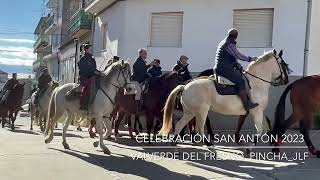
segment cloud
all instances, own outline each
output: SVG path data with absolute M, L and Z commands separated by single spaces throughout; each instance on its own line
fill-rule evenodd
M 0 42 L 4 42 L 15 43 L 28 43 L 32 44 L 36 42 L 35 41 L 30 39 L 12 39 L 0 38 Z
M 33 61 L 37 58 L 36 57 L 34 53 L 33 55 L 33 50 L 32 48 L 24 47 L 13 47 L 9 46 L 9 47 L 0 46 L 0 64 L 13 65 L 24 65 L 31 66 Z
M 29 60 L 18 58 L 6 58 L 0 57 L 0 64 L 9 65 L 18 65 L 31 66 L 33 65 L 33 61 L 35 60 Z

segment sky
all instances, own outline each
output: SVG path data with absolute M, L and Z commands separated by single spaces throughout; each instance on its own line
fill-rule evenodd
M 32 73 L 32 63 L 36 57 L 33 53 L 33 44 L 35 40 L 33 33 L 36 26 L 40 18 L 43 13 L 44 5 L 45 4 L 43 0 L 1 0 L 0 13 L 0 70 L 10 73 L 17 72 L 17 73 L 30 74 Z

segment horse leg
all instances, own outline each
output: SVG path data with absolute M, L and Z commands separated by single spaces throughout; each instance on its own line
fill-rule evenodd
M 134 119 L 134 131 L 136 136 L 140 133 L 137 129 L 137 123 L 138 123 L 137 119 L 139 119 L 137 114 L 136 116 L 135 114 Z
M 106 132 L 104 138 L 106 140 L 107 140 L 111 139 L 112 131 L 112 119 L 108 118 L 103 118 L 103 119 L 105 123 L 106 128 Z
M 160 129 L 158 128 L 161 124 L 159 120 L 157 118 L 156 121 L 155 125 L 153 129 L 153 140 L 156 140 L 156 136 L 158 132 Z
M 146 114 L 147 127 L 147 131 L 149 144 L 151 144 L 151 133 L 154 123 L 154 116 L 149 112 L 147 113 Z
M 103 137 L 103 121 L 102 116 L 101 114 L 96 117 L 96 122 L 97 132 L 99 135 L 99 142 L 101 150 L 106 154 L 110 155 L 111 153 L 108 148 L 107 148 L 103 142 L 104 138 Z M 94 145 L 95 147 L 95 144 Z
M 237 129 L 235 133 L 235 139 L 238 144 L 241 145 L 239 141 L 240 141 L 240 132 L 244 123 L 245 120 L 247 116 L 247 114 L 245 115 L 240 115 L 238 120 Z
M 30 118 L 30 130 L 33 130 L 33 126 L 34 116 L 32 105 L 30 111 L 31 120 Z
M 58 121 L 60 117 L 61 118 L 63 114 L 63 112 L 57 111 L 56 111 L 53 117 L 50 118 L 49 116 L 50 119 L 48 119 L 48 125 L 47 130 L 49 131 L 44 133 L 48 133 L 47 137 L 45 138 L 45 142 L 46 144 L 51 142 L 53 140 L 54 134 L 53 132 L 55 125 Z
M 213 144 L 205 137 L 204 130 L 207 114 L 208 116 L 209 107 L 203 110 L 199 113 L 196 116 L 196 120 L 198 120 L 198 123 L 196 123 L 196 128 L 198 133 L 200 133 L 202 139 L 207 146 L 212 146 Z
M 15 129 L 15 125 L 14 124 L 18 113 L 16 110 L 14 113 L 14 117 L 13 115 L 13 111 L 11 114 L 11 130 L 14 131 Z
M 95 128 L 96 122 L 94 118 L 93 117 L 90 121 L 89 129 L 88 129 L 90 137 L 92 138 L 96 137 L 95 131 L 94 133 L 93 131 L 94 126 Z
M 143 128 L 139 118 L 139 116 L 136 117 L 136 122 L 138 123 L 139 127 L 139 133 L 142 133 L 143 132 Z
M 195 115 L 187 112 L 184 112 L 183 116 L 182 117 L 176 124 L 174 132 L 174 142 L 171 144 L 175 145 L 176 143 L 175 141 L 177 137 L 180 133 L 182 130 Z
M 125 117 L 127 121 L 128 125 L 129 135 L 131 139 L 134 139 L 132 125 L 132 116 L 134 115 L 126 114 Z
M 305 119 L 301 120 L 299 124 L 300 124 L 300 131 L 303 136 L 304 140 L 308 147 L 309 152 L 313 155 L 316 155 L 319 159 L 320 157 L 320 151 L 315 148 L 310 138 L 309 133 L 310 126 L 310 122 L 313 122 L 313 117 L 311 116 L 309 117 L 311 121 L 308 121 L 307 123 L 307 119 Z
M 119 114 L 115 119 L 114 125 L 115 137 L 115 141 L 118 142 L 119 140 L 119 136 L 120 138 L 119 133 L 119 128 L 120 124 L 123 119 L 123 118 L 125 115 L 125 113 L 123 112 L 119 112 Z
M 44 116 L 43 118 L 43 113 L 41 113 L 43 112 L 39 113 L 38 118 L 38 120 L 40 127 L 41 132 L 44 132 L 43 120 Z
M 69 126 L 73 120 L 74 120 L 75 116 L 69 112 L 68 113 L 65 124 L 64 123 L 62 134 L 62 138 L 63 142 L 62 143 L 65 149 L 70 149 L 70 148 L 66 140 L 66 133 Z
M 209 117 L 209 116 L 206 117 L 206 121 L 207 133 L 212 137 L 214 137 L 214 134 L 212 129 L 211 124 Z

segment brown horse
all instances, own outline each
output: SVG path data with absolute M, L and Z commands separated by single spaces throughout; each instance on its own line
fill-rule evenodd
M 154 79 L 150 84 L 150 88 L 148 92 L 143 96 L 143 110 L 146 117 L 147 131 L 150 143 L 151 137 L 151 131 L 154 123 L 154 119 L 158 117 L 157 125 L 162 121 L 162 111 L 166 100 L 168 96 L 173 89 L 179 85 L 183 83 L 181 77 L 177 73 L 171 72 L 163 75 L 158 78 Z M 128 115 L 136 115 L 136 106 L 134 98 L 134 95 L 124 95 L 123 91 L 118 91 L 116 98 L 116 103 L 115 110 L 119 112 L 124 111 Z M 121 117 L 115 120 L 115 136 L 118 137 L 118 131 L 119 125 L 122 119 Z M 131 136 L 133 132 L 129 132 Z M 154 134 L 156 130 L 154 127 Z M 130 119 L 128 122 L 130 123 Z
M 312 127 L 314 119 L 316 113 L 320 111 L 320 75 L 316 75 L 312 76 L 305 77 L 294 82 L 287 87 L 280 98 L 276 109 L 275 116 L 275 121 L 273 129 L 273 134 L 282 137 L 286 130 L 294 123 L 299 122 L 299 128 L 304 140 L 308 147 L 310 153 L 320 158 L 320 151 L 315 149 L 310 139 L 309 134 L 309 129 Z M 285 106 L 286 96 L 291 90 L 290 99 L 293 111 L 287 120 L 285 120 Z M 281 139 L 274 144 L 277 146 L 281 144 Z M 275 152 L 279 152 L 279 148 L 274 148 L 273 151 Z
M 13 130 L 15 129 L 14 124 L 15 121 L 18 113 L 21 109 L 22 102 L 24 91 L 24 85 L 26 84 L 17 84 L 13 89 L 9 95 L 5 104 L 0 105 L 0 115 L 2 118 L 2 128 L 4 128 L 6 123 L 6 117 L 9 117 L 9 121 L 11 121 L 11 130 Z

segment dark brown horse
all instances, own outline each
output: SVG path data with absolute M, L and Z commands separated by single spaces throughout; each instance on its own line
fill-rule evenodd
M 21 109 L 22 102 L 24 91 L 24 85 L 26 84 L 17 84 L 13 89 L 9 95 L 5 104 L 0 105 L 0 115 L 2 119 L 2 128 L 4 128 L 6 123 L 6 117 L 9 117 L 9 120 L 11 124 L 11 129 L 13 130 L 15 129 L 14 124 L 15 121 L 18 113 Z
M 183 83 L 181 77 L 177 73 L 171 72 L 163 75 L 158 78 L 154 79 L 150 84 L 149 90 L 143 97 L 143 111 L 146 117 L 147 131 L 150 141 L 151 139 L 151 131 L 154 124 L 154 119 L 157 118 L 155 127 L 162 122 L 162 111 L 166 100 L 170 92 L 177 86 Z M 123 91 L 119 91 L 117 94 L 115 102 L 116 102 L 115 111 L 121 112 L 122 111 L 129 115 L 136 115 L 136 103 L 135 105 L 134 95 L 124 95 Z M 118 137 L 118 131 L 119 125 L 122 119 L 121 117 L 116 119 L 115 124 L 115 136 Z M 131 136 L 133 132 L 129 132 Z M 154 134 L 156 130 L 154 127 Z
M 273 130 L 274 135 L 278 135 L 278 137 L 282 137 L 286 130 L 294 123 L 299 122 L 299 128 L 304 140 L 308 147 L 310 153 L 320 158 L 320 151 L 315 148 L 312 143 L 309 136 L 309 131 L 313 124 L 314 118 L 316 113 L 320 111 L 320 75 L 311 76 L 305 77 L 294 82 L 287 87 L 280 98 L 276 110 L 275 117 L 275 121 L 274 125 Z M 290 99 L 293 111 L 289 118 L 285 120 L 285 106 L 286 96 L 291 90 Z M 275 145 L 277 146 L 281 144 L 281 138 Z M 273 151 L 275 152 L 279 152 L 279 148 L 274 148 Z

